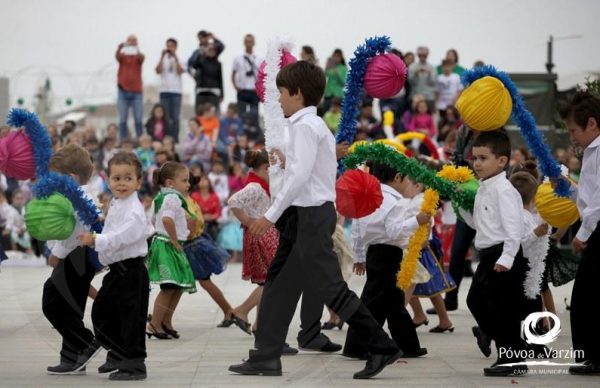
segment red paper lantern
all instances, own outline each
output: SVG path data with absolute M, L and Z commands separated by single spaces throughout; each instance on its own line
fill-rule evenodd
M 342 175 L 336 182 L 336 207 L 338 212 L 344 216 L 350 218 L 362 218 L 372 213 L 381 206 L 383 199 L 380 182 L 373 176 L 361 170 L 349 170 Z
M 32 146 L 29 137 L 21 130 L 11 132 L 0 140 L 0 171 L 7 176 L 19 180 L 33 179 L 35 176 L 35 161 Z
M 372 58 L 368 64 L 364 78 L 364 86 L 367 94 L 373 97 L 381 99 L 391 98 L 399 93 L 404 86 L 407 75 L 407 67 L 400 57 L 394 54 L 381 54 Z
M 265 79 L 265 73 L 266 61 L 262 61 L 259 67 L 255 84 L 255 89 L 260 101 L 264 103 L 265 89 L 264 81 Z M 279 66 L 280 70 L 281 69 L 289 64 L 297 62 L 297 60 L 292 54 L 285 50 L 282 50 Z

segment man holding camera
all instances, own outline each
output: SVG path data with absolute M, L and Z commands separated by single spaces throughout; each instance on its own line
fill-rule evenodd
M 155 69 L 156 73 L 160 75 L 160 102 L 163 106 L 165 110 L 166 116 L 170 121 L 169 127 L 170 131 L 167 135 L 172 136 L 177 144 L 179 140 L 179 122 L 181 109 L 182 87 L 182 79 L 181 75 L 184 71 L 176 54 L 177 42 L 174 38 L 169 38 L 166 42 L 166 48 L 162 50 L 161 57 Z
M 202 113 L 201 108 L 207 101 L 216 107 L 218 113 L 220 113 L 220 104 L 223 99 L 223 86 L 221 68 L 221 64 L 217 59 L 226 46 L 210 32 L 202 30 L 198 32 L 199 46 L 190 57 L 188 61 L 188 72 L 193 77 L 196 82 L 196 114 L 201 115 Z
M 247 34 L 244 38 L 244 43 L 245 51 L 243 55 L 236 57 L 233 63 L 232 82 L 237 92 L 237 107 L 239 116 L 245 119 L 249 114 L 258 118 L 258 106 L 259 100 L 255 88 L 255 84 L 259 66 L 261 61 L 253 52 L 253 48 L 255 44 L 255 37 L 251 34 Z
M 115 54 L 116 59 L 119 63 L 118 76 L 118 99 L 117 106 L 119 114 L 119 135 L 121 140 L 129 137 L 127 123 L 128 111 L 132 107 L 135 125 L 135 130 L 137 137 L 141 136 L 143 132 L 142 122 L 143 112 L 143 103 L 142 66 L 145 56 L 139 51 L 137 37 L 134 35 L 129 35 L 125 43 L 120 43 Z

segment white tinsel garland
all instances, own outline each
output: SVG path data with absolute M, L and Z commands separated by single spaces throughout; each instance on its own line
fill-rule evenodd
M 524 289 L 526 297 L 533 300 L 540 294 L 542 281 L 545 268 L 545 261 L 549 248 L 549 235 L 545 235 L 535 240 L 530 250 L 531 252 L 528 258 L 529 270 L 527 271 L 524 283 Z
M 267 50 L 264 82 L 265 86 L 264 110 L 265 140 L 267 151 L 277 149 L 285 153 L 285 129 L 287 126 L 287 121 L 284 116 L 279 100 L 280 94 L 276 84 L 276 78 L 280 68 L 282 49 L 291 52 L 294 47 L 292 43 L 282 39 L 276 38 L 268 42 Z M 274 198 L 281 188 L 283 181 L 283 171 L 279 159 L 275 165 L 270 166 L 269 171 L 270 187 L 271 197 Z

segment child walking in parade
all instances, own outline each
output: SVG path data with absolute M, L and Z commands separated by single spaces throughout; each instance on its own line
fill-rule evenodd
M 151 282 L 160 285 L 160 291 L 155 300 L 153 312 L 147 326 L 146 333 L 150 339 L 153 335 L 156 339 L 172 339 L 171 333 L 176 332 L 172 325 L 172 318 L 183 292 L 195 293 L 196 289 L 194 276 L 182 247 L 183 243 L 188 238 L 192 216 L 187 209 L 186 196 L 190 187 L 189 178 L 189 170 L 185 165 L 175 162 L 167 162 L 154 172 L 153 179 L 154 185 L 162 188 L 154 200 L 155 224 L 156 234 L 153 238 L 149 253 L 148 266 L 149 277 Z
M 65 240 L 49 242 L 51 253 L 48 262 L 54 269 L 50 277 L 44 284 L 42 300 L 42 310 L 47 319 L 62 337 L 62 347 L 60 353 L 60 363 L 55 366 L 48 366 L 47 373 L 53 375 L 78 375 L 85 374 L 85 368 L 76 368 L 79 355 L 91 345 L 94 339 L 93 333 L 85 327 L 83 320 L 90 284 L 96 272 L 95 267 L 90 257 L 90 251 L 84 247 L 80 247 L 78 237 L 81 233 L 89 231 L 89 227 L 83 224 L 78 216 L 75 227 L 71 235 Z M 83 186 L 87 183 L 93 171 L 93 167 L 89 153 L 83 148 L 74 144 L 70 144 L 60 149 L 49 160 L 49 170 L 63 174 L 71 175 L 81 187 L 88 198 L 92 199 Z
M 301 60 L 285 67 L 278 73 L 276 81 L 281 94 L 280 101 L 284 114 L 288 118 L 290 139 L 287 149 L 287 157 L 283 187 L 264 216 L 255 221 L 249 230 L 260 237 L 277 222 L 286 221 L 280 218 L 289 207 L 297 211 L 297 231 L 296 238 L 291 247 L 282 247 L 286 240 L 281 239 L 278 250 L 290 249 L 290 255 L 282 262 L 283 266 L 274 278 L 268 278 L 263 293 L 258 319 L 259 323 L 255 341 L 256 349 L 251 350 L 249 359 L 242 364 L 230 366 L 229 370 L 238 374 L 280 376 L 282 372 L 280 359 L 288 329 L 302 291 L 308 287 L 319 294 L 324 302 L 350 326 L 354 326 L 369 353 L 367 363 L 364 369 L 354 374 L 355 379 L 371 378 L 398 359 L 402 353 L 343 280 L 337 258 L 333 250 L 332 236 L 336 227 L 335 194 L 335 181 L 337 169 L 334 137 L 323 121 L 316 114 L 316 107 L 322 98 L 326 81 L 323 71 L 319 67 Z
M 597 329 L 595 314 L 598 305 L 597 290 L 597 283 L 600 276 L 600 266 L 598 262 L 598 254 L 600 247 L 600 98 L 587 91 L 581 91 L 576 93 L 560 113 L 572 140 L 583 149 L 583 160 L 578 187 L 571 185 L 572 198 L 576 200 L 582 223 L 572 243 L 574 250 L 581 253 L 581 258 L 575 279 L 571 300 L 571 331 L 574 350 L 582 352 L 583 356 L 575 360 L 583 365 L 569 367 L 569 373 L 580 375 L 600 375 L 600 334 Z
M 109 350 L 106 361 L 98 370 L 99 373 L 110 373 L 109 380 L 142 380 L 146 378 L 145 360 L 146 356 L 145 329 L 149 295 L 149 279 L 145 261 L 148 251 L 147 239 L 152 233 L 152 228 L 147 220 L 144 209 L 137 193 L 141 186 L 143 174 L 142 165 L 134 153 L 120 152 L 112 157 L 108 164 L 109 187 L 114 197 L 109 207 L 102 234 L 86 233 L 79 236 L 81 243 L 86 246 L 92 246 L 99 254 L 99 261 L 110 269 L 103 279 L 102 286 L 98 292 L 92 308 L 92 320 L 97 340 L 83 354 L 93 354 L 100 346 Z M 83 356 L 78 364 L 78 368 L 84 368 L 91 358 Z
M 381 163 L 373 163 L 371 173 L 380 181 L 383 200 L 382 205 L 373 213 L 365 217 L 354 220 L 352 229 L 355 266 L 357 274 L 365 272 L 362 269 L 366 267 L 367 280 L 360 298 L 381 326 L 386 322 L 392 338 L 404 354 L 403 357 L 420 357 L 427 354 L 427 349 L 421 348 L 414 324 L 405 306 L 405 292 L 396 286 L 396 277 L 402 261 L 403 251 L 399 244 L 403 237 L 406 241 L 420 224 L 427 224 L 432 217 L 424 213 L 407 216 L 407 203 L 401 194 L 409 180 L 397 172 L 394 167 Z M 367 358 L 367 351 L 360 342 L 356 328 L 349 327 L 343 352 L 346 357 L 362 359 Z
M 461 209 L 461 214 L 466 223 L 476 230 L 475 247 L 479 250 L 480 262 L 474 275 L 467 299 L 468 306 L 482 332 L 497 343 L 498 359 L 494 364 L 484 370 L 485 376 L 518 376 L 527 372 L 527 365 L 517 365 L 524 360 L 522 353 L 526 346 L 520 336 L 523 305 L 523 284 L 527 266 L 521 250 L 521 238 L 523 234 L 523 202 L 518 192 L 507 179 L 505 169 L 511 154 L 511 144 L 507 134 L 502 130 L 482 132 L 476 139 L 473 146 L 474 169 L 480 181 L 480 186 L 476 196 L 472 215 Z M 478 336 L 478 343 L 483 340 Z
M 271 202 L 268 179 L 269 157 L 265 150 L 253 150 L 246 153 L 244 162 L 251 169 L 249 173 L 245 187 L 236 193 L 229 199 L 228 203 L 233 213 L 241 222 L 244 230 L 243 245 L 243 263 L 242 276 L 243 280 L 249 280 L 257 286 L 246 301 L 235 310 L 241 320 L 248 321 L 248 314 L 251 309 L 259 305 L 267 275 L 268 269 L 276 252 L 279 241 L 279 233 L 273 225 L 266 233 L 258 237 L 249 232 L 249 228 L 255 220 L 263 216 L 268 209 Z M 256 320 L 251 330 L 256 331 Z

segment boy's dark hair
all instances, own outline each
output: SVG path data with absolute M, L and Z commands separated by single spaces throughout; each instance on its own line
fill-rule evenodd
M 510 159 L 511 155 L 511 144 L 510 140 L 508 136 L 503 129 L 498 130 L 483 132 L 476 138 L 473 144 L 473 147 L 485 147 L 489 149 L 497 158 L 504 156 Z
M 50 158 L 49 165 L 49 170 L 64 174 L 75 174 L 79 179 L 79 185 L 85 185 L 89 180 L 93 171 L 93 166 L 89 152 L 84 148 L 75 144 L 70 144 L 61 148 Z
M 537 191 L 538 186 L 538 182 L 533 175 L 525 171 L 521 171 L 516 173 L 511 174 L 509 179 L 511 183 L 517 190 L 521 196 L 525 206 L 529 205 L 534 199 Z
M 176 39 L 172 38 L 168 38 L 166 42 L 167 43 L 171 42 L 172 43 L 176 46 L 178 46 L 178 43 Z
M 141 180 L 142 178 L 142 172 L 143 170 L 142 165 L 137 156 L 133 152 L 129 152 L 121 151 L 114 154 L 112 158 L 108 161 L 108 169 L 107 171 L 109 178 L 111 174 L 111 167 L 115 165 L 129 165 L 135 168 L 137 178 Z
M 514 166 L 511 173 L 511 176 L 517 173 L 522 172 L 528 173 L 532 175 L 536 181 L 540 181 L 540 173 L 536 162 L 532 160 L 528 160 L 523 163 L 520 163 Z
M 244 163 L 250 168 L 255 169 L 265 164 L 269 164 L 269 159 L 267 151 L 263 149 L 264 150 L 251 150 L 247 152 L 244 158 Z
M 191 118 L 189 119 L 190 123 L 191 121 L 195 122 L 199 127 L 201 125 L 199 120 L 198 119 L 194 117 L 195 118 Z
M 451 61 L 447 59 L 443 59 L 441 65 L 444 66 L 448 65 L 452 65 L 452 62 Z
M 235 103 L 229 103 L 227 108 L 228 110 L 232 110 L 233 112 L 237 113 L 237 104 Z
M 370 174 L 374 176 L 382 183 L 388 183 L 392 181 L 399 172 L 395 168 L 388 164 L 379 162 L 370 162 L 366 164 L 370 169 Z
M 161 168 L 154 170 L 152 180 L 153 185 L 163 187 L 167 179 L 175 179 L 176 175 L 181 171 L 187 170 L 186 166 L 178 162 L 168 161 L 161 166 Z
M 276 80 L 277 87 L 282 87 L 287 89 L 290 95 L 295 95 L 300 91 L 303 97 L 303 104 L 305 107 L 312 106 L 318 106 L 324 93 L 326 82 L 325 74 L 321 68 L 305 61 L 298 61 L 284 67 L 278 74 Z
M 560 108 L 560 117 L 564 120 L 572 118 L 574 122 L 585 130 L 589 118 L 594 118 L 600 127 L 600 98 L 587 91 L 578 91 L 569 101 Z

